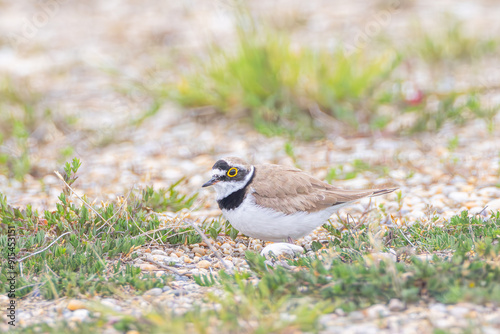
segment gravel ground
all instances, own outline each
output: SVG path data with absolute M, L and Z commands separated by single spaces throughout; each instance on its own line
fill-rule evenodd
M 32 159 L 40 174 L 36 179 L 28 175 L 24 184 L 0 175 L 0 187 L 12 205 L 23 206 L 29 203 L 40 209 L 52 209 L 63 186 L 51 171 L 61 167 L 55 153 L 70 143 L 84 163 L 75 190 L 98 202 L 112 200 L 133 188 L 153 184 L 157 187 L 167 186 L 181 177 L 188 177 L 183 192 L 201 192 L 195 210 L 164 214 L 166 224 L 179 217 L 199 221 L 220 216 L 212 190 L 199 189 L 209 176 L 211 166 L 221 156 L 236 155 L 257 163 L 294 164 L 320 178 L 324 178 L 330 166 L 346 165 L 347 170 L 354 159 L 361 159 L 373 166 L 387 167 L 388 173 L 362 172 L 354 179 L 335 182 L 338 186 L 355 189 L 393 185 L 400 187 L 404 197 L 401 208 L 393 195 L 362 201 L 342 211 L 341 218 L 349 213 L 357 220 L 370 204 L 372 217 L 380 217 L 379 203 L 394 216 L 397 224 L 410 224 L 417 221 L 438 225 L 463 210 L 486 215 L 500 209 L 500 191 L 498 187 L 500 168 L 500 130 L 499 121 L 491 132 L 483 121 L 475 121 L 463 128 L 445 127 L 440 133 L 401 138 L 380 134 L 370 138 L 330 133 L 324 140 L 311 143 L 293 142 L 296 162 L 284 153 L 285 139 L 264 137 L 247 126 L 216 115 L 182 111 L 168 104 L 137 128 L 129 125 L 151 101 L 147 97 L 125 96 L 112 87 L 124 78 L 138 78 L 142 83 L 157 80 L 148 71 L 167 76 L 156 67 L 166 49 L 180 50 L 176 59 L 182 67 L 189 54 L 198 54 L 207 41 L 231 42 L 230 17 L 223 2 L 217 4 L 182 2 L 87 1 L 83 4 L 63 3 L 28 41 L 13 48 L 6 43 L 0 44 L 0 71 L 29 79 L 33 87 L 43 94 L 42 104 L 56 113 L 78 117 L 82 128 L 93 128 L 92 132 L 66 133 L 54 125 L 38 128 L 39 142 L 50 141 L 46 146 L 32 142 Z M 92 316 L 95 303 L 124 313 L 137 315 L 157 305 L 182 312 L 201 300 L 207 291 L 215 290 L 194 285 L 191 275 L 219 269 L 221 265 L 205 243 L 195 245 L 171 247 L 144 247 L 138 250 L 141 257 L 150 256 L 157 262 L 174 263 L 182 275 L 162 289 L 153 289 L 140 296 L 123 295 L 112 298 L 43 300 L 33 295 L 21 301 L 18 316 L 20 326 L 39 322 L 82 321 Z M 396 299 L 386 305 L 373 305 L 367 309 L 346 314 L 340 311 L 321 317 L 326 333 L 430 333 L 437 328 L 457 332 L 469 328 L 472 333 L 500 333 L 500 310 L 491 305 L 460 304 L 447 306 L 440 304 L 404 305 Z M 295 33 L 297 38 L 306 39 L 313 45 L 324 41 L 319 37 L 348 23 L 362 22 L 371 15 L 362 1 L 341 2 L 313 1 L 304 6 L 300 0 L 287 6 L 290 15 L 310 15 L 313 23 Z M 414 14 L 431 21 L 445 8 L 465 18 L 469 15 L 480 18 L 477 28 L 487 24 L 492 31 L 498 26 L 498 8 L 492 8 L 489 2 L 420 1 L 411 11 L 403 10 L 385 30 L 394 30 Z M 3 17 L 0 23 L 0 30 L 19 33 L 23 28 L 19 22 L 34 17 L 42 8 L 33 1 L 0 2 Z M 231 266 L 242 268 L 246 266 L 243 256 L 245 250 L 259 251 L 266 245 L 257 240 L 231 239 L 220 236 L 213 244 Z M 287 13 L 280 2 L 255 1 L 253 10 L 270 15 L 276 7 Z M 297 242 L 308 250 L 312 241 L 328 239 L 326 232 L 320 228 Z M 139 259 L 134 263 L 145 271 L 164 272 L 149 262 Z M 340 38 L 352 37 L 357 32 L 342 28 Z M 451 149 L 447 143 L 458 134 L 458 147 Z M 98 145 L 110 135 L 116 142 L 107 146 Z M 2 309 L 8 300 L 6 296 L 0 296 Z M 0 331 L 7 331 L 6 323 L 1 323 Z M 118 68 L 119 75 L 109 75 Z

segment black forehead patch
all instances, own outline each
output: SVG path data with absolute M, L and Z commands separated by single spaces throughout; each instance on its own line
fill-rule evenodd
M 212 169 L 229 170 L 230 168 L 229 164 L 225 161 L 223 160 L 219 160 L 213 165 Z

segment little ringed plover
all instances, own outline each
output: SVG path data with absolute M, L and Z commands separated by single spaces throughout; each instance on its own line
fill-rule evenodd
M 264 240 L 277 242 L 298 239 L 308 234 L 313 230 L 327 221 L 333 213 L 352 202 L 362 198 L 382 195 L 392 192 L 398 188 L 362 190 L 345 190 L 331 185 L 313 177 L 298 169 L 291 167 L 271 164 L 257 165 L 251 165 L 239 158 L 229 157 L 217 161 L 212 168 L 212 178 L 202 187 L 215 186 L 217 202 L 224 216 L 237 230 L 250 237 Z

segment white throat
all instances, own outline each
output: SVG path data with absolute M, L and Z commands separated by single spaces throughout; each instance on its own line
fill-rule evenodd
M 217 194 L 216 199 L 221 200 L 225 198 L 231 194 L 245 187 L 248 183 L 252 177 L 254 173 L 254 166 L 251 166 L 250 171 L 244 180 L 235 182 L 233 181 L 224 182 L 224 181 L 219 182 L 213 185 Z

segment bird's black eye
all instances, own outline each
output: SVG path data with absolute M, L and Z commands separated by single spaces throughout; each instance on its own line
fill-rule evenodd
M 232 168 L 230 168 L 227 173 L 227 176 L 231 177 L 235 177 L 237 175 L 238 171 L 238 169 L 234 167 Z

